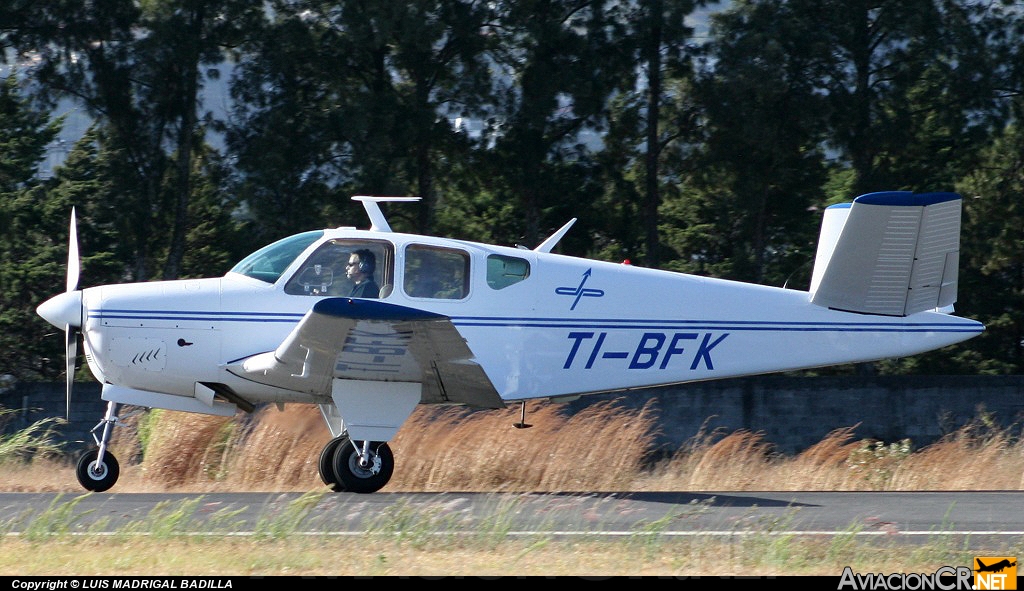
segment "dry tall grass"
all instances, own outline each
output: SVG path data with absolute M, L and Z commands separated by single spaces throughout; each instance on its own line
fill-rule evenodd
M 396 472 L 385 491 L 467 491 L 510 492 L 566 490 L 628 490 L 635 486 L 646 456 L 654 444 L 654 415 L 648 408 L 632 413 L 613 403 L 599 403 L 571 416 L 561 412 L 558 406 L 537 404 L 527 408 L 530 428 L 516 429 L 512 425 L 520 419 L 518 410 L 474 412 L 458 407 L 419 407 L 390 444 L 396 457 Z M 275 406 L 265 408 L 249 421 L 175 413 L 161 413 L 148 430 L 152 434 L 137 470 L 143 476 L 137 484 L 169 490 L 205 488 L 215 490 L 307 490 L 322 486 L 317 470 L 318 455 L 330 437 L 316 407 L 296 405 L 279 412 Z M 115 453 L 135 447 L 135 437 L 128 431 L 111 444 Z
M 474 412 L 458 407 L 420 406 L 391 443 L 396 459 L 396 474 L 383 491 L 402 492 L 476 491 L 481 492 L 625 491 L 876 490 L 1024 490 L 1024 441 L 1010 430 L 996 428 L 984 415 L 938 442 L 915 451 L 909 441 L 887 442 L 854 439 L 854 426 L 836 430 L 814 446 L 797 455 L 779 454 L 762 434 L 746 431 L 701 433 L 670 457 L 654 462 L 658 416 L 650 406 L 635 411 L 613 401 L 597 403 L 576 414 L 566 414 L 560 406 L 543 402 L 528 405 L 527 421 L 534 427 L 516 430 L 520 409 Z M 111 448 L 121 459 L 122 475 L 115 491 L 304 491 L 324 489 L 316 468 L 320 451 L 330 436 L 315 406 L 291 405 L 282 410 L 270 406 L 249 417 L 223 418 L 180 413 L 152 411 L 126 429 L 118 429 Z M 72 466 L 45 465 L 26 466 L 25 476 L 8 480 L 7 490 L 78 490 Z

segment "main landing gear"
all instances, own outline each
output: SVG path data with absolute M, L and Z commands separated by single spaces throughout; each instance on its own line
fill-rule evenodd
M 335 492 L 373 493 L 379 490 L 387 484 L 393 474 L 394 468 L 394 457 L 387 443 L 378 441 L 374 442 L 369 441 L 357 442 L 350 439 L 347 434 L 342 434 L 328 442 L 322 450 L 318 464 L 320 479 Z

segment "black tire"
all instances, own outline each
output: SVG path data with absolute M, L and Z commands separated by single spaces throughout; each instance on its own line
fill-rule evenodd
M 331 488 L 335 492 L 345 492 L 345 485 L 339 480 L 333 466 L 335 453 L 339 446 L 343 441 L 347 444 L 348 440 L 344 435 L 332 439 L 325 445 L 320 455 L 318 466 L 319 475 L 324 484 Z
M 119 477 L 119 465 L 115 456 L 108 451 L 104 455 L 103 461 L 98 467 L 94 465 L 99 454 L 98 450 L 90 450 L 81 455 L 78 462 L 76 472 L 79 483 L 87 490 L 94 492 L 103 492 L 113 487 Z
M 364 468 L 359 465 L 359 453 L 346 435 L 338 446 L 334 455 L 333 467 L 335 472 L 346 491 L 357 493 L 373 493 L 384 487 L 390 479 L 394 470 L 394 459 L 392 451 L 386 442 L 371 442 L 370 448 L 371 452 L 370 467 Z

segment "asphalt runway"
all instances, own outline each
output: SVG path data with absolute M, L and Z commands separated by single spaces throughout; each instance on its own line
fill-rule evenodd
M 0 493 L 0 523 L 6 532 L 16 534 L 41 516 L 56 516 L 70 524 L 69 534 L 114 531 L 129 527 L 137 532 L 175 512 L 189 516 L 177 525 L 190 531 L 244 536 L 253 535 L 277 521 L 290 523 L 296 533 L 348 536 L 403 527 L 434 528 L 438 533 L 500 531 L 511 536 L 627 536 L 656 534 L 665 536 L 842 535 L 910 543 L 935 541 L 939 537 L 966 538 L 974 549 L 1007 547 L 1024 541 L 1024 491 L 895 492 L 735 492 L 501 493 L 313 493 L 83 493 Z

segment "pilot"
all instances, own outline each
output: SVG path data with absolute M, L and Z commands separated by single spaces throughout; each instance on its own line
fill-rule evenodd
M 346 268 L 346 276 L 355 284 L 348 297 L 367 298 L 378 298 L 380 289 L 373 278 L 375 266 L 375 255 L 367 249 L 360 249 L 351 253 Z

